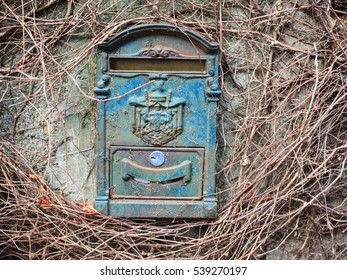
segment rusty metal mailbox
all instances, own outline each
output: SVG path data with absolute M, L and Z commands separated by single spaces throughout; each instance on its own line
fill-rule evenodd
M 216 216 L 217 208 L 217 196 L 215 192 L 215 160 L 216 116 L 215 107 L 220 95 L 218 84 L 218 44 L 210 43 L 200 36 L 190 31 L 184 31 L 174 26 L 157 24 L 137 26 L 122 32 L 109 41 L 98 45 L 98 82 L 94 91 L 98 99 L 97 128 L 97 148 L 98 194 L 95 204 L 97 210 L 106 214 L 119 217 L 148 218 L 212 218 Z

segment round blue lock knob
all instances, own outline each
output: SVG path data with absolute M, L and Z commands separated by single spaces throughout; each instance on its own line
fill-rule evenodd
M 150 163 L 154 166 L 161 166 L 165 161 L 165 157 L 163 153 L 159 151 L 155 151 L 150 154 Z

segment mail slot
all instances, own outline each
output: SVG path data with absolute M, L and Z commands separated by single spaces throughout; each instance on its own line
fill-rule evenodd
M 215 186 L 215 181 L 216 105 L 220 95 L 218 84 L 218 58 L 219 44 L 210 42 L 193 32 L 174 26 L 158 24 L 136 26 L 120 33 L 110 40 L 98 45 L 98 58 L 97 85 L 94 90 L 98 100 L 97 117 L 97 171 L 98 181 L 95 208 L 105 214 L 118 217 L 141 218 L 212 218 L 216 216 L 218 203 Z

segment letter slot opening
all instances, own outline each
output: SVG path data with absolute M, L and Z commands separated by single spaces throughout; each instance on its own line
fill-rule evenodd
M 171 72 L 194 73 L 206 73 L 206 59 L 176 58 L 149 58 L 127 57 L 109 57 L 109 67 L 110 71 L 119 72 Z

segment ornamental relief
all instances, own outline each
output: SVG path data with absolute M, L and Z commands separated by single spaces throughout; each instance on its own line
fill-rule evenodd
M 173 49 L 155 48 L 154 47 L 152 48 L 142 50 L 137 54 L 140 56 L 144 56 L 156 58 L 163 58 L 172 57 L 176 57 L 180 56 L 178 52 L 177 51 Z
M 148 144 L 160 146 L 178 137 L 182 133 L 183 125 L 183 107 L 185 103 L 185 99 L 172 96 L 172 89 L 165 90 L 164 86 L 166 78 L 160 77 L 162 78 L 156 78 L 149 90 L 143 90 L 143 96 L 130 98 L 129 102 L 131 114 L 131 122 L 132 132 L 138 137 Z

